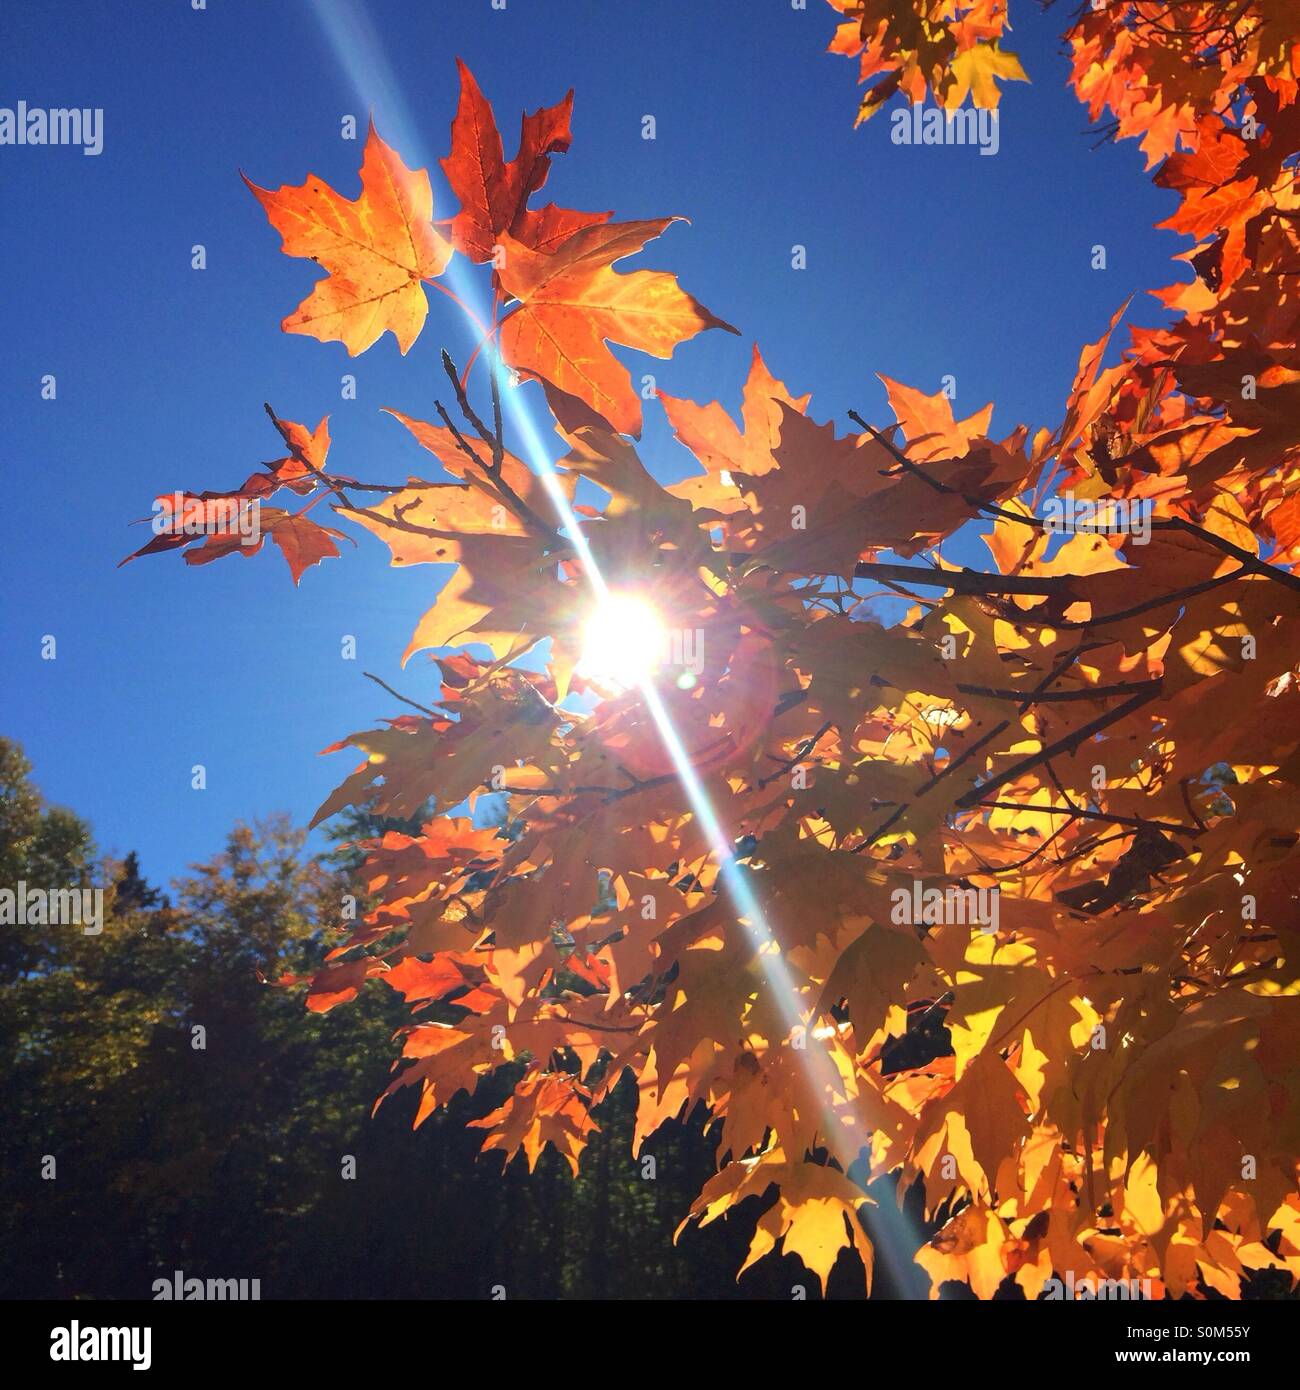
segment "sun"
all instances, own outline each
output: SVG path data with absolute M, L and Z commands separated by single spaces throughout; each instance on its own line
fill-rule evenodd
M 654 606 L 642 597 L 627 593 L 609 593 L 602 599 L 585 624 L 582 656 L 578 668 L 583 675 L 598 682 L 628 689 L 649 679 L 663 659 L 666 628 Z

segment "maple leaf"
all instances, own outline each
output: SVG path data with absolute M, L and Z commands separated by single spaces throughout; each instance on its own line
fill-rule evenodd
M 428 963 L 409 956 L 390 968 L 379 977 L 387 985 L 402 994 L 409 1004 L 428 999 L 441 999 L 467 984 L 467 977 L 457 961 L 449 954 L 440 954 Z
M 996 42 L 976 44 L 953 57 L 949 67 L 953 80 L 944 96 L 943 105 L 950 110 L 959 107 L 969 92 L 977 108 L 996 108 L 1001 94 L 996 82 L 1009 80 L 1028 81 L 1028 77 L 1015 54 L 1002 50 Z
M 678 399 L 661 391 L 657 394 L 679 441 L 693 453 L 706 471 L 705 477 L 690 478 L 667 489 L 672 495 L 685 498 L 695 506 L 731 511 L 742 505 L 734 475 L 760 476 L 776 466 L 774 453 L 779 444 L 784 407 L 803 413 L 811 399 L 810 394 L 795 398 L 771 374 L 755 344 L 742 399 L 743 432 L 737 428 L 731 417 L 716 400 L 703 408 L 691 401 Z
M 884 1025 L 891 1009 L 902 1003 L 906 986 L 926 957 L 914 935 L 877 923 L 870 925 L 848 946 L 842 950 L 825 988 L 825 1000 L 846 999 L 859 1047 L 863 1050 L 875 1032 Z
M 578 230 L 609 221 L 611 212 L 590 213 L 560 208 L 552 204 L 538 210 L 528 208 L 528 199 L 546 183 L 551 155 L 567 151 L 571 141 L 572 90 L 560 104 L 522 116 L 518 152 L 512 161 L 505 163 L 501 137 L 491 108 L 468 67 L 458 59 L 461 91 L 451 130 L 451 154 L 440 162 L 461 207 L 450 226 L 454 248 L 479 263 L 491 260 L 503 232 L 536 251 L 550 252 Z
M 680 289 L 671 273 L 643 270 L 618 275 L 612 268 L 614 262 L 635 253 L 679 218 L 663 218 L 646 221 L 600 225 L 576 232 L 551 255 L 534 250 L 503 233 L 504 260 L 498 272 L 503 288 L 520 303 L 501 325 L 500 340 L 503 358 L 520 373 L 546 382 L 586 404 L 620 433 L 639 435 L 642 406 L 626 372 L 606 346 L 607 340 L 663 357 L 707 327 L 738 332 Z
M 504 1105 L 481 1119 L 469 1121 L 467 1127 L 493 1130 L 483 1142 L 483 1151 L 498 1149 L 505 1153 L 507 1165 L 517 1150 L 523 1149 L 530 1172 L 534 1170 L 543 1148 L 549 1143 L 559 1151 L 576 1176 L 579 1166 L 579 1156 L 590 1135 L 600 1130 L 589 1114 L 590 1093 L 567 1076 L 552 1073 L 547 1075 L 536 1074 L 519 1082 Z
M 333 528 L 325 527 L 303 516 L 286 513 L 270 514 L 264 509 L 262 524 L 286 559 L 296 586 L 305 570 L 329 557 L 337 557 L 340 553 L 334 539 L 345 539 L 345 534 Z
M 369 959 L 329 965 L 312 976 L 307 983 L 306 1007 L 315 1012 L 327 1012 L 338 1005 L 355 999 L 366 979 L 381 969 L 377 962 Z M 293 985 L 301 982 L 297 977 L 285 976 L 278 982 L 282 985 Z
M 761 1217 L 746 1260 L 738 1275 L 781 1243 L 784 1252 L 797 1255 L 818 1278 L 823 1289 L 844 1246 L 850 1242 L 864 1262 L 866 1291 L 870 1292 L 874 1250 L 856 1211 L 867 1196 L 838 1170 L 816 1164 L 784 1161 L 782 1152 L 777 1148 L 762 1157 L 730 1165 L 705 1185 L 691 1212 L 705 1226 L 748 1197 L 760 1195 L 775 1182 L 779 1190 L 777 1202 Z
M 973 1205 L 965 1208 L 948 1222 L 917 1254 L 917 1262 L 925 1268 L 931 1279 L 930 1298 L 939 1299 L 943 1281 L 968 1282 L 979 1298 L 991 1299 L 1008 1272 L 1001 1258 L 1001 1249 L 1009 1237 L 1009 1232 L 996 1213 L 985 1208 Z
M 418 338 L 427 314 L 427 299 L 420 283 L 443 274 L 453 249 L 432 224 L 432 194 L 427 172 L 408 170 L 397 154 L 379 137 L 371 121 L 361 169 L 361 195 L 349 202 L 312 174 L 299 186 L 285 185 L 274 191 L 259 187 L 243 176 L 246 184 L 262 204 L 270 223 L 281 233 L 284 253 L 313 259 L 329 273 L 282 324 L 283 331 L 310 335 L 323 341 L 340 340 L 353 357 L 366 350 L 386 331 L 392 331 L 404 355 Z
M 198 494 L 181 493 L 156 499 L 156 536 L 118 565 L 146 554 L 181 549 L 188 564 L 203 565 L 230 554 L 258 554 L 269 534 L 286 559 L 295 587 L 307 568 L 339 553 L 335 540 L 351 538 L 304 516 L 263 504 L 282 486 L 299 495 L 311 492 L 321 483 L 330 444 L 327 418 L 313 432 L 293 421 L 274 421 L 293 452 L 249 476 L 240 488 L 229 491 L 208 491 Z

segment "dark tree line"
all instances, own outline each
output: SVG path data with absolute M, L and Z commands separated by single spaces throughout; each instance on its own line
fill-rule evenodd
M 488 1297 L 497 1284 L 512 1298 L 784 1297 L 799 1283 L 815 1298 L 816 1284 L 793 1258 L 764 1262 L 734 1283 L 750 1231 L 736 1220 L 672 1236 L 702 1181 L 713 1171 L 713 1145 L 700 1117 L 668 1126 L 649 1142 L 657 1170 L 650 1180 L 630 1154 L 635 1095 L 626 1084 L 604 1108 L 578 1178 L 548 1149 L 531 1176 L 520 1158 L 503 1172 L 499 1154 L 477 1155 L 483 1135 L 463 1122 L 500 1105 L 509 1087 L 491 1079 L 413 1132 L 414 1096 L 402 1091 L 370 1118 L 374 1100 L 386 1083 L 391 1034 L 407 1017 L 398 995 L 374 982 L 352 1003 L 319 1015 L 304 1010 L 301 992 L 260 982 L 309 970 L 321 959 L 342 892 L 354 889 L 355 854 L 305 855 L 302 832 L 282 820 L 233 830 L 223 850 L 165 895 L 142 878 L 134 854 L 121 863 L 97 858 L 90 827 L 72 813 L 44 805 L 19 748 L 0 739 L 0 885 L 107 885 L 105 929 L 91 937 L 74 927 L 0 927 L 0 1181 L 0 1296 L 11 1298 L 151 1298 L 153 1281 L 173 1276 L 260 1279 L 262 1298 Z M 861 1274 L 846 1258 L 836 1270 L 830 1293 L 859 1294 Z M 355 1158 L 355 1179 L 343 1177 L 345 1155 Z M 340 832 L 349 836 L 377 828 L 354 823 Z

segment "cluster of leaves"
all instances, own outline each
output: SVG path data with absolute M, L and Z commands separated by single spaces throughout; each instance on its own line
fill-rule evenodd
M 990 438 L 991 407 L 958 421 L 946 399 L 885 381 L 896 425 L 837 434 L 754 355 L 738 425 L 721 405 L 660 398 L 701 473 L 663 488 L 638 459 L 639 403 L 605 339 L 660 353 L 718 321 L 664 275 L 610 268 L 668 225 L 527 205 L 569 137 L 569 102 L 524 118 L 518 157 L 506 164 L 490 109 L 466 71 L 446 171 L 463 207 L 441 239 L 424 174 L 410 174 L 371 131 L 359 203 L 348 204 L 319 182 L 259 195 L 291 253 L 312 255 L 331 272 L 284 327 L 363 349 L 388 327 L 406 349 L 424 318 L 423 290 L 454 250 L 493 267 L 492 341 L 516 372 L 541 382 L 567 451 L 548 482 L 505 450 L 497 372 L 487 424 L 448 364 L 464 426 L 398 417 L 456 480 L 385 487 L 376 506 L 290 442 L 323 496 L 390 545 L 394 564 L 458 563 L 407 651 L 480 642 L 492 656 L 440 655 L 437 702 L 343 741 L 366 756 L 318 815 L 357 805 L 404 817 L 431 798 L 439 812 L 418 831 L 371 843 L 364 866 L 377 905 L 309 983 L 309 1006 L 329 1009 L 381 976 L 412 1005 L 389 1093 L 419 1088 L 418 1122 L 510 1061 L 522 1067 L 510 1099 L 483 1121 L 486 1147 L 535 1160 L 550 1143 L 577 1168 L 595 1105 L 629 1074 L 639 1089 L 635 1145 L 698 1105 L 717 1120 L 719 1169 L 691 1210 L 702 1224 L 761 1197 L 750 1262 L 781 1245 L 824 1279 L 845 1245 L 873 1264 L 850 1164 L 924 1185 L 926 1209 L 949 1219 L 917 1256 L 937 1287 L 956 1278 L 988 1297 L 1008 1278 L 1034 1298 L 1049 1277 L 1149 1279 L 1172 1294 L 1237 1294 L 1248 1269 L 1300 1274 L 1300 983 L 1297 929 L 1300 609 L 1300 412 L 1294 409 L 1298 27 L 1281 3 L 1183 6 L 1116 4 L 1082 15 L 1072 32 L 1079 95 L 1146 144 L 1182 204 L 1169 225 L 1196 238 L 1193 280 L 1160 296 L 1182 316 L 1167 330 L 1136 329 L 1120 364 L 1102 367 L 1112 331 L 1085 349 L 1058 426 Z M 1005 6 L 872 2 L 846 9 L 876 106 L 892 92 L 992 103 Z M 670 629 L 703 632 L 704 671 L 690 688 L 604 690 L 575 670 L 588 555 L 613 587 L 652 593 Z M 1151 540 L 1078 533 L 1055 547 L 1040 511 L 1061 486 L 1081 498 L 1151 505 Z M 897 922 L 895 893 L 916 886 L 1000 890 L 998 932 L 954 921 Z M 956 531 L 988 522 L 989 572 L 955 567 L 938 552 Z M 552 502 L 583 478 L 608 497 L 564 527 Z M 500 831 L 454 813 L 503 790 L 510 810 Z M 908 600 L 902 621 L 879 622 L 864 584 Z M 701 789 L 735 847 L 724 864 L 698 809 Z M 666 718 L 694 772 L 686 788 L 659 735 Z M 919 1028 L 949 1041 L 939 1056 L 899 1050 Z M 549 640 L 545 673 L 511 663 Z M 426 1021 L 435 1000 L 456 1017 Z
M 914 0 L 914 4 L 893 0 L 827 0 L 846 17 L 838 26 L 828 51 L 858 60 L 860 82 L 866 86 L 856 120 L 860 124 L 872 117 L 897 93 L 918 104 L 928 92 L 946 109 L 959 108 L 969 94 L 977 108 L 996 108 L 999 100 L 998 81 L 1029 80 L 1016 55 L 1001 48 L 1001 39 L 1008 26 L 1007 0 Z

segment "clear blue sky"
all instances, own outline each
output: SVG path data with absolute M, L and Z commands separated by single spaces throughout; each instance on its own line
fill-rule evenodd
M 886 116 L 856 130 L 854 66 L 824 52 L 837 16 L 819 0 L 798 11 L 785 0 L 664 0 L 606 5 L 587 0 L 399 0 L 212 0 L 197 13 L 186 0 L 5 0 L 0 9 L 0 105 L 103 107 L 105 151 L 0 147 L 0 457 L 5 495 L 0 730 L 23 743 L 46 795 L 90 818 L 102 849 L 139 852 L 146 875 L 161 882 L 218 848 L 233 821 L 284 808 L 304 822 L 354 760 L 316 757 L 322 746 L 396 709 L 361 673 L 371 669 L 417 697 L 433 690 L 428 667 L 396 663 L 444 571 L 387 568 L 387 550 L 370 535 L 293 586 L 277 550 L 195 569 L 166 554 L 114 568 L 148 533 L 129 526 L 163 490 L 236 487 L 256 465 L 282 453 L 261 405 L 312 425 L 329 413 L 337 467 L 361 477 L 399 479 L 427 461 L 380 406 L 430 417 L 438 347 L 463 355 L 467 332 L 437 295 L 422 339 L 404 360 L 390 335 L 361 358 L 277 328 L 314 281 L 310 263 L 286 257 L 237 171 L 271 187 L 316 173 L 354 197 L 361 145 L 340 140 L 341 117 L 369 113 L 410 164 L 430 163 L 438 216 L 454 210 L 437 168 L 456 101 L 455 56 L 464 56 L 494 104 L 512 154 L 519 113 L 576 90 L 574 149 L 555 164 L 545 198 L 628 217 L 687 215 L 637 263 L 665 269 L 744 336 L 704 334 L 667 363 L 626 355 L 672 394 L 736 407 L 753 340 L 792 390 L 812 390 L 816 418 L 888 417 L 876 371 L 932 391 L 951 372 L 961 415 L 996 400 L 995 428 L 1056 423 L 1079 351 L 1131 291 L 1176 280 L 1179 238 L 1152 229 L 1175 201 L 1148 183 L 1135 145 L 1093 149 L 1056 36 L 1066 17 L 1021 3 L 1011 41 L 1034 81 L 1005 88 L 1000 152 L 892 145 Z M 651 406 L 644 457 L 667 479 L 692 470 Z M 358 400 L 340 400 L 342 373 L 357 374 Z M 192 764 L 207 765 L 208 790 L 190 790 Z M 1090 269 L 1090 247 L 1107 245 L 1109 269 Z M 344 633 L 356 634 L 358 661 L 339 659 Z M 1159 306 L 1141 298 L 1130 313 L 1154 323 Z M 807 270 L 789 268 L 793 244 L 807 246 Z M 44 634 L 57 637 L 57 661 L 39 659 Z M 189 268 L 194 243 L 207 247 L 208 269 Z M 57 376 L 57 400 L 39 398 L 44 374 Z M 658 139 L 641 139 L 643 115 L 656 115 Z

